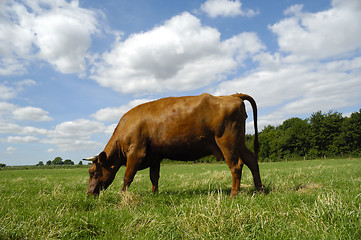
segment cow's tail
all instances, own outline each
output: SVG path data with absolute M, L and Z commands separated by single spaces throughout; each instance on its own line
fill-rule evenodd
M 240 98 L 243 100 L 245 100 L 249 101 L 252 107 L 253 111 L 253 117 L 255 134 L 254 143 L 254 151 L 257 155 L 260 149 L 259 147 L 258 134 L 257 117 L 257 106 L 255 100 L 250 96 L 246 94 L 239 93 L 231 95 Z

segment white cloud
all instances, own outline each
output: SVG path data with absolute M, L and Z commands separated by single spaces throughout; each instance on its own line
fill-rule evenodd
M 48 121 L 52 120 L 52 118 L 48 116 L 48 112 L 42 109 L 34 107 L 20 107 L 22 108 L 18 108 L 13 111 L 13 115 L 16 120 L 22 120 L 41 121 Z
M 11 84 L 14 86 L 10 86 L 12 85 L 8 83 L 0 83 L 0 99 L 6 100 L 14 98 L 22 91 L 23 91 L 25 87 L 34 85 L 37 83 L 33 80 L 29 79 L 27 79 Z
M 77 119 L 79 120 L 63 122 L 55 127 L 55 130 L 51 131 L 50 136 L 53 136 L 59 138 L 66 138 L 70 137 L 81 138 L 89 138 L 92 134 L 102 132 L 105 128 L 105 127 L 102 123 L 85 119 Z
M 25 126 L 27 127 L 22 127 L 21 132 L 20 130 L 20 134 L 25 135 L 41 135 L 45 136 L 48 132 L 48 130 L 40 128 L 36 128 L 31 126 Z
M 11 143 L 26 143 L 39 142 L 39 139 L 37 137 L 31 136 L 26 136 L 22 137 L 18 136 L 8 136 L 6 140 L 6 142 Z
M 118 92 L 135 93 L 161 92 L 168 90 L 180 91 L 198 89 L 225 78 L 225 74 L 235 70 L 250 53 L 247 49 L 251 49 L 252 55 L 264 47 L 255 33 L 243 33 L 231 39 L 221 42 L 219 30 L 206 26 L 202 26 L 200 20 L 187 12 L 185 12 L 170 19 L 163 24 L 147 32 L 134 34 L 124 41 L 118 40 L 111 51 L 103 54 L 101 61 L 95 64 L 93 77 L 101 86 L 110 87 Z
M 82 9 L 76 5 L 72 4 L 61 8 L 57 7 L 45 14 L 40 15 L 34 20 L 35 42 L 40 49 L 39 56 L 48 61 L 55 66 L 57 70 L 63 73 L 72 73 L 83 72 L 86 67 L 85 58 L 88 50 L 91 44 L 91 40 L 90 35 L 96 32 L 97 23 L 96 18 L 94 13 L 88 10 Z
M 98 19 L 99 14 L 93 11 L 78 7 L 78 1 L 68 2 L 64 0 L 53 1 L 51 0 L 36 0 L 28 1 L 24 0 L 19 2 L 15 1 L 7 1 L 3 2 L 0 12 L 0 33 L 0 74 L 4 75 L 19 74 L 24 73 L 29 62 L 38 59 L 42 59 L 49 62 L 59 71 L 63 73 L 79 73 L 84 71 L 86 67 L 86 60 L 91 42 L 91 35 L 97 32 Z
M 48 121 L 52 120 L 52 118 L 48 116 L 48 112 L 40 108 L 29 106 L 25 107 L 21 107 L 11 103 L 7 102 L 0 102 L 0 119 L 15 120 Z M 36 84 L 36 82 L 27 78 L 26 80 L 21 81 L 11 84 L 14 86 L 10 86 L 4 84 L 0 84 L 0 98 L 7 100 L 13 98 L 17 97 L 20 92 L 24 90 L 25 87 L 31 86 Z
M 137 99 L 130 102 L 127 105 L 123 105 L 119 107 L 109 107 L 101 109 L 92 115 L 96 120 L 101 121 L 119 121 L 120 118 L 128 111 L 132 108 L 138 105 L 151 101 L 153 101 L 149 99 Z
M 5 99 L 3 100 L 14 98 L 16 95 L 17 94 L 15 90 L 14 89 L 9 87 L 2 84 L 0 84 L 0 99 Z
M 12 113 L 17 107 L 16 105 L 6 102 L 0 102 L 0 119 L 4 117 L 6 117 Z
M 207 14 L 209 16 L 213 18 L 220 16 L 224 17 L 245 16 L 250 17 L 254 16 L 258 14 L 258 12 L 250 9 L 243 10 L 242 7 L 242 3 L 238 0 L 232 1 L 234 0 L 207 0 L 206 2 L 201 5 L 201 10 Z
M 16 85 L 16 89 L 18 93 L 19 92 L 23 90 L 24 90 L 25 87 L 33 86 L 37 84 L 36 81 L 35 81 L 31 79 L 25 79 L 21 81 L 20 81 L 15 84 Z
M 254 61 L 259 63 L 258 67 L 240 77 L 220 83 L 214 94 L 220 95 L 241 92 L 247 93 L 253 96 L 258 104 L 259 110 L 267 112 L 259 117 L 260 130 L 263 126 L 280 124 L 287 118 L 299 115 L 309 115 L 313 112 L 334 110 L 356 106 L 361 102 L 361 59 L 360 55 L 361 45 L 361 29 L 357 22 L 361 22 L 361 1 L 347 1 L 332 1 L 332 8 L 325 11 L 313 13 L 304 12 L 301 4 L 292 6 L 285 11 L 286 17 L 268 28 L 278 36 L 279 51 L 272 54 L 268 52 L 263 52 L 250 55 Z M 249 123 L 246 128 L 251 130 Z
M 44 140 L 43 143 L 48 144 L 56 145 L 57 146 L 56 151 L 63 152 L 72 152 L 76 151 L 89 150 L 96 149 L 103 146 L 104 144 L 96 141 L 80 139 L 54 139 L 56 138 L 48 140 Z M 55 150 L 54 148 L 50 148 L 49 150 L 48 148 L 48 152 L 54 152 Z
M 79 119 L 77 120 L 64 122 L 56 126 L 54 130 L 49 131 L 48 135 L 49 139 L 42 141 L 47 144 L 52 144 L 57 146 L 59 151 L 66 151 L 64 152 L 72 151 L 76 151 L 89 149 L 93 149 L 104 145 L 95 141 L 89 140 L 94 134 L 104 133 L 108 129 L 101 123 L 96 121 L 92 121 L 84 119 Z
M 0 134 L 7 134 L 12 133 L 10 134 L 17 133 L 22 130 L 21 126 L 17 125 L 18 124 L 10 123 L 0 122 Z
M 266 58 L 267 65 L 263 65 L 255 71 L 242 77 L 221 83 L 215 93 L 216 95 L 230 94 L 237 91 L 247 93 L 254 97 L 260 109 L 273 108 L 271 117 L 267 115 L 260 118 L 260 121 L 267 119 L 268 124 L 275 122 L 279 123 L 289 117 L 301 114 L 309 114 L 320 110 L 327 111 L 341 108 L 351 106 L 361 101 L 361 83 L 359 63 L 361 59 L 347 60 L 349 64 L 344 73 L 343 69 L 334 66 L 345 66 L 340 62 L 336 61 L 325 64 L 317 62 L 306 62 L 290 64 L 285 59 L 276 57 L 272 58 L 266 54 L 262 54 Z M 275 116 L 280 118 L 271 120 Z
M 49 131 L 45 129 L 37 128 L 30 126 L 26 126 L 24 127 L 14 123 L 2 122 L 0 122 L 0 134 L 11 134 L 22 135 L 26 135 L 26 137 L 22 137 L 16 136 L 15 138 L 10 136 L 10 140 L 13 140 L 18 138 L 21 139 L 26 139 L 28 140 L 32 138 L 34 139 L 37 138 L 32 135 L 42 136 L 46 136 L 49 132 Z
M 7 147 L 6 152 L 9 154 L 13 154 L 17 149 L 14 147 Z
M 361 49 L 361 18 L 361 1 L 357 0 L 347 0 L 343 1 L 333 1 L 331 9 L 314 13 L 302 12 L 301 5 L 292 6 L 284 12 L 290 16 L 269 27 L 278 37 L 278 43 L 281 51 L 292 54 L 297 59 L 324 59 L 332 57 L 343 57 L 355 51 L 360 53 Z

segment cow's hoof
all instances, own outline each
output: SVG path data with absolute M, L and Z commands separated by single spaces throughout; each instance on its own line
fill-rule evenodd
M 266 190 L 264 186 L 262 184 L 262 186 L 257 188 L 257 191 L 262 194 L 266 194 Z
M 231 198 L 235 198 L 238 194 L 238 192 L 231 192 L 230 197 Z

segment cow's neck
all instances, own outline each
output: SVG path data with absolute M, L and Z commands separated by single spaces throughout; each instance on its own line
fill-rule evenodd
M 116 142 L 117 141 L 112 141 L 113 139 L 110 140 L 104 149 L 105 154 L 106 153 L 108 160 L 114 170 L 115 168 L 116 172 L 122 165 L 126 165 L 124 164 L 122 152 Z

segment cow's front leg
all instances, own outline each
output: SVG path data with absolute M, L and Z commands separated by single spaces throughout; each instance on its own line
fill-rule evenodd
M 137 171 L 137 166 L 132 164 L 127 164 L 126 166 L 126 170 L 124 176 L 124 181 L 122 189 L 123 192 L 127 190 L 132 182 Z
M 143 158 L 140 158 L 139 155 L 132 153 L 128 155 L 127 161 L 126 168 L 124 176 L 124 183 L 122 189 L 122 191 L 126 191 L 128 189 L 132 182 L 136 173 L 140 166 Z
M 154 193 L 158 192 L 158 184 L 160 168 L 160 161 L 156 161 L 155 163 L 150 166 L 150 179 L 152 183 L 152 192 Z

